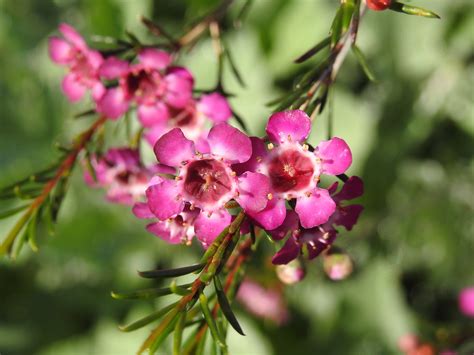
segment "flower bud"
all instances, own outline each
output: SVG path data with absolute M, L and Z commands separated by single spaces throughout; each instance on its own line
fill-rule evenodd
M 339 252 L 334 253 L 325 255 L 323 262 L 324 271 L 331 280 L 342 280 L 348 277 L 352 273 L 353 269 L 353 263 L 351 259 L 347 254 Z
M 467 287 L 469 288 L 464 288 L 459 294 L 458 300 L 459 306 L 460 311 L 466 316 L 469 317 L 474 318 L 474 287 Z
M 376 11 L 381 11 L 387 9 L 391 4 L 392 0 L 366 0 L 366 3 L 369 9 Z
M 305 276 L 306 272 L 303 266 L 299 260 L 296 259 L 285 265 L 277 265 L 275 270 L 278 277 L 283 283 L 290 285 L 300 282 Z

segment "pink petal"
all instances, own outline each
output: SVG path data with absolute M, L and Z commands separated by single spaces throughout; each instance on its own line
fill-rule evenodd
M 286 210 L 285 200 L 281 199 L 274 198 L 268 202 L 266 208 L 259 212 L 248 211 L 247 214 L 260 225 L 267 230 L 272 230 L 278 227 L 284 222 L 287 211 Z
M 208 140 L 210 147 L 212 153 L 220 156 L 232 163 L 242 163 L 246 161 L 251 157 L 252 151 L 252 146 L 251 141 L 248 136 L 247 136 L 239 130 L 225 123 L 221 123 L 214 126 L 210 131 L 208 136 Z
M 102 98 L 106 91 L 106 89 L 102 82 L 98 81 L 92 86 L 92 97 L 95 102 L 99 101 Z
M 112 119 L 116 119 L 122 116 L 128 109 L 129 105 L 129 101 L 125 97 L 124 91 L 119 87 L 115 87 L 107 90 L 101 99 L 97 103 L 97 108 L 98 112 L 102 113 L 107 117 Z
M 250 137 L 251 142 L 252 146 L 252 154 L 250 159 L 243 163 L 233 165 L 232 168 L 238 175 L 240 175 L 247 171 L 255 172 L 259 172 L 262 165 L 262 162 L 268 154 L 263 140 L 257 137 Z
M 352 230 L 353 226 L 356 224 L 358 219 L 364 208 L 362 205 L 348 205 L 350 206 L 340 207 L 336 217 L 333 224 L 344 226 L 348 231 Z
M 226 227 L 231 223 L 231 216 L 227 210 L 223 209 L 213 213 L 210 217 L 207 212 L 201 211 L 195 222 L 194 226 L 196 235 L 205 247 L 209 246 L 214 240 L 223 230 Z
M 468 287 L 463 289 L 462 289 L 458 297 L 458 303 L 460 311 L 466 316 L 469 317 L 474 318 L 474 287 Z
M 170 105 L 176 108 L 182 108 L 186 106 L 192 98 L 192 90 L 193 84 L 187 77 L 183 76 L 179 73 L 175 73 L 167 74 L 164 79 L 166 86 L 165 101 Z
M 278 228 L 271 230 L 267 231 L 274 240 L 279 240 L 284 239 L 289 232 L 293 232 L 299 229 L 299 218 L 297 214 L 292 210 L 288 210 L 284 221 Z
M 315 188 L 309 197 L 305 195 L 298 197 L 295 210 L 300 218 L 301 225 L 305 228 L 312 228 L 327 222 L 330 217 L 334 212 L 337 206 L 330 196 L 327 190 L 318 188 Z
M 104 60 L 100 52 L 99 51 L 87 49 L 84 53 L 84 54 L 87 58 L 94 71 L 98 71 Z
M 216 123 L 224 122 L 228 120 L 232 116 L 232 112 L 229 103 L 225 97 L 218 93 L 212 93 L 207 95 L 203 95 L 200 99 L 198 103 L 198 110 L 204 114 L 207 117 L 212 120 Z
M 185 229 L 179 230 L 173 229 L 173 233 L 172 233 L 168 222 L 163 221 L 159 221 L 154 223 L 148 224 L 146 228 L 148 231 L 161 239 L 170 244 L 180 244 L 182 241 L 182 239 L 185 235 Z
M 249 211 L 258 212 L 263 210 L 266 206 L 268 202 L 268 195 L 270 192 L 270 182 L 268 177 L 260 173 L 246 172 L 238 178 L 238 188 L 239 196 L 235 199 L 246 212 Z
M 294 237 L 290 236 L 282 248 L 274 255 L 272 259 L 272 263 L 276 265 L 286 264 L 293 260 L 297 258 L 300 252 L 300 247 L 297 243 Z
M 151 211 L 147 203 L 139 202 L 133 206 L 132 211 L 135 216 L 140 219 L 150 219 L 155 218 L 155 216 Z
M 87 45 L 86 43 L 80 34 L 71 26 L 65 23 L 63 23 L 59 25 L 59 30 L 66 39 L 68 41 L 76 47 L 82 50 L 87 49 Z
M 348 169 L 352 162 L 352 155 L 349 147 L 345 141 L 337 137 L 335 137 L 327 141 L 322 141 L 317 147 L 315 151 L 316 156 L 322 160 L 322 172 L 326 174 L 332 175 L 336 175 L 344 173 Z
M 166 68 L 170 64 L 172 59 L 169 53 L 161 50 L 150 48 L 146 48 L 141 51 L 138 56 L 139 60 L 144 66 L 148 68 L 160 70 Z
M 62 90 L 71 102 L 76 102 L 80 100 L 84 96 L 86 89 L 84 85 L 80 83 L 77 76 L 73 73 L 68 73 L 64 78 L 62 82 Z
M 123 60 L 119 59 L 115 57 L 109 57 L 102 63 L 99 69 L 99 75 L 104 78 L 109 80 L 116 79 L 123 76 L 128 72 L 129 68 L 129 63 Z
M 149 144 L 153 147 L 161 136 L 169 131 L 169 129 L 166 124 L 157 124 L 146 130 L 144 134 L 145 138 Z
M 309 134 L 311 129 L 311 121 L 308 115 L 303 110 L 292 110 L 290 111 L 278 112 L 273 114 L 269 119 L 266 129 L 266 132 L 270 140 L 274 143 L 282 143 L 290 138 L 293 141 L 297 141 L 301 142 L 305 141 Z
M 199 137 L 195 142 L 197 151 L 203 154 L 209 154 L 210 152 L 210 147 L 208 141 L 203 137 Z
M 162 220 L 172 217 L 180 213 L 184 207 L 184 203 L 178 199 L 179 191 L 176 181 L 164 179 L 160 184 L 150 186 L 146 191 L 147 202 L 150 209 L 155 216 Z
M 194 85 L 194 79 L 192 74 L 189 70 L 184 67 L 174 66 L 175 67 L 171 67 L 167 70 L 167 74 L 173 74 L 178 76 L 181 78 L 186 80 L 190 82 L 191 86 Z
M 151 127 L 158 124 L 162 125 L 168 119 L 170 115 L 167 107 L 163 102 L 158 102 L 154 105 L 139 105 L 137 112 L 138 118 L 144 127 Z
M 48 43 L 49 55 L 53 62 L 60 64 L 68 64 L 71 59 L 71 51 L 72 47 L 69 43 L 57 37 L 50 37 Z
M 345 182 L 340 192 L 336 194 L 333 198 L 337 202 L 344 200 L 350 200 L 354 199 L 363 195 L 364 189 L 364 185 L 362 179 L 356 176 L 352 176 Z
M 154 147 L 154 151 L 157 158 L 160 163 L 170 166 L 179 166 L 183 162 L 187 161 L 193 158 L 195 153 L 195 147 L 193 142 L 187 139 L 179 128 L 175 128 L 162 136 L 156 143 Z

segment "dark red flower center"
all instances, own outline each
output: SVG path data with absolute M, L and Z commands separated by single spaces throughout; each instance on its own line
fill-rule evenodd
M 306 187 L 310 184 L 314 172 L 314 168 L 311 159 L 300 152 L 296 150 L 286 150 L 272 159 L 269 165 L 269 174 L 273 189 L 278 192 L 286 192 L 292 190 L 300 190 Z
M 227 193 L 231 191 L 232 187 L 232 182 L 222 162 L 212 159 L 206 159 L 204 160 L 195 161 L 189 164 L 184 182 L 184 189 L 188 194 L 192 196 L 197 200 L 204 203 L 212 203 L 216 202 Z
M 181 127 L 192 126 L 196 121 L 196 109 L 189 105 L 188 106 L 184 108 L 179 110 L 170 108 L 170 112 L 172 116 L 171 121 L 175 124 L 173 125 L 177 127 Z
M 126 91 L 129 96 L 135 96 L 139 98 L 148 99 L 153 99 L 157 96 L 159 92 L 160 79 L 158 73 L 150 73 L 142 69 L 136 72 L 132 72 L 127 75 L 125 82 Z

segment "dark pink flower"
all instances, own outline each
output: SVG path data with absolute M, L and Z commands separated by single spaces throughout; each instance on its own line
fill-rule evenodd
M 90 172 L 86 169 L 84 173 L 84 177 L 87 184 L 94 187 L 104 187 L 107 191 L 106 197 L 111 202 L 131 205 L 143 198 L 147 187 L 152 176 L 156 173 L 174 173 L 174 169 L 164 166 L 144 167 L 141 163 L 138 150 L 132 149 L 128 148 L 114 148 L 109 150 L 104 156 L 91 158 L 92 168 L 94 169 L 96 180 L 92 177 Z
M 273 209 L 251 214 L 254 219 L 266 229 L 274 229 L 282 223 L 285 217 L 285 200 L 297 199 L 295 210 L 299 217 L 301 225 L 305 228 L 311 228 L 326 223 L 335 211 L 336 205 L 326 189 L 318 187 L 319 180 L 321 174 L 336 175 L 344 173 L 349 167 L 352 161 L 351 151 L 345 142 L 341 139 L 336 137 L 320 143 L 313 152 L 309 150 L 309 146 L 304 143 L 310 132 L 311 126 L 310 118 L 301 110 L 277 112 L 271 116 L 266 127 L 267 135 L 271 142 L 265 150 L 263 142 L 254 137 L 252 142 L 254 154 L 248 162 L 236 167 L 237 170 L 250 170 L 262 173 L 269 177 L 272 189 L 272 197 L 276 200 L 273 205 Z
M 271 321 L 278 325 L 282 325 L 288 321 L 288 310 L 283 298 L 281 290 L 276 288 L 265 288 L 259 284 L 249 279 L 245 279 L 240 286 L 236 298 L 249 312 L 260 318 Z
M 170 116 L 170 108 L 178 109 L 185 107 L 192 96 L 193 78 L 189 71 L 180 67 L 170 67 L 172 59 L 168 53 L 160 50 L 148 48 L 141 51 L 138 56 L 138 63 L 133 64 L 115 57 L 108 57 L 100 67 L 100 77 L 109 80 L 118 80 L 118 86 L 112 87 L 107 90 L 101 99 L 97 101 L 97 110 L 112 119 L 117 119 L 126 112 L 133 101 L 138 107 L 137 113 L 139 120 L 147 127 L 167 120 Z
M 466 316 L 469 317 L 474 318 L 474 287 L 469 287 L 462 289 L 460 293 L 458 299 L 459 307 L 460 311 Z
M 153 214 L 160 220 L 177 217 L 188 206 L 190 210 L 199 209 L 199 214 L 196 219 L 194 225 L 195 234 L 204 245 L 209 245 L 214 239 L 231 221 L 231 216 L 224 205 L 234 198 L 245 211 L 260 211 L 266 207 L 270 188 L 268 178 L 260 173 L 247 172 L 237 177 L 231 167 L 233 163 L 245 162 L 251 155 L 252 151 L 250 139 L 237 129 L 225 123 L 219 123 L 211 129 L 207 138 L 209 152 L 205 153 L 197 152 L 194 142 L 187 139 L 179 128 L 175 128 L 162 136 L 153 147 L 158 160 L 162 164 L 177 168 L 177 177 L 173 180 L 166 179 L 157 184 L 150 186 L 146 192 L 148 206 Z
M 105 89 L 99 78 L 98 72 L 99 68 L 103 62 L 103 58 L 99 52 L 89 48 L 83 38 L 79 35 L 75 29 L 67 24 L 64 23 L 59 26 L 59 30 L 65 39 L 54 36 L 49 39 L 49 53 L 53 62 L 68 67 L 69 72 L 64 78 L 62 84 L 62 90 L 71 102 L 75 102 L 79 100 L 83 97 L 86 90 L 91 89 L 94 100 L 98 100 L 104 93 Z

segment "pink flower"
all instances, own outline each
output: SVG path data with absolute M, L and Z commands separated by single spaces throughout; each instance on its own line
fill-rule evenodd
M 474 287 L 469 287 L 462 289 L 460 293 L 459 292 L 458 302 L 460 311 L 466 316 L 469 317 L 474 318 Z
M 127 148 L 112 148 L 103 157 L 92 157 L 91 161 L 96 177 L 95 181 L 90 172 L 86 169 L 84 173 L 84 177 L 87 184 L 93 187 L 104 187 L 107 191 L 106 198 L 111 202 L 131 205 L 137 201 L 144 197 L 149 181 L 154 174 L 159 172 L 164 173 L 174 173 L 174 169 L 164 166 L 144 167 L 141 163 L 138 150 Z
M 142 124 L 147 127 L 164 122 L 170 117 L 170 108 L 177 109 L 185 107 L 192 96 L 193 78 L 189 71 L 180 67 L 169 67 L 172 59 L 168 53 L 160 50 L 148 48 L 141 51 L 138 56 L 139 62 L 135 64 L 113 57 L 107 58 L 100 68 L 100 76 L 108 80 L 118 80 L 118 86 L 112 87 L 107 90 L 101 99 L 97 101 L 97 110 L 112 119 L 117 119 L 126 112 L 133 101 L 138 107 L 138 117 Z
M 249 279 L 245 279 L 240 286 L 236 298 L 249 312 L 260 318 L 271 321 L 278 325 L 281 325 L 287 322 L 288 318 L 288 311 L 282 295 L 281 290 L 275 288 L 271 289 L 266 289 L 259 284 Z
M 209 147 L 209 152 L 203 153 L 197 152 L 194 142 L 187 139 L 179 128 L 175 128 L 162 136 L 153 147 L 159 163 L 177 168 L 177 177 L 173 180 L 165 179 L 159 183 L 150 186 L 146 191 L 147 201 L 150 211 L 161 221 L 176 217 L 188 207 L 192 212 L 196 207 L 200 211 L 194 223 L 194 230 L 197 237 L 205 246 L 210 244 L 214 239 L 230 222 L 232 217 L 224 205 L 234 198 L 245 211 L 259 211 L 265 208 L 270 187 L 267 177 L 259 173 L 247 172 L 237 177 L 231 166 L 235 163 L 243 163 L 253 154 L 250 139 L 237 129 L 225 123 L 216 124 L 210 131 L 207 140 Z
M 327 222 L 316 227 L 307 229 L 300 227 L 297 213 L 291 210 L 287 212 L 284 222 L 277 228 L 267 232 L 276 240 L 281 240 L 289 233 L 291 234 L 282 248 L 274 256 L 272 260 L 273 264 L 286 264 L 298 257 L 304 245 L 306 245 L 309 259 L 315 258 L 322 252 L 331 246 L 337 236 L 337 231 L 334 226 L 342 226 L 347 230 L 351 230 L 357 221 L 359 216 L 363 209 L 362 205 L 352 205 L 344 206 L 343 201 L 355 199 L 363 194 L 363 183 L 360 178 L 353 176 L 347 180 L 341 190 L 336 193 L 337 183 L 333 184 L 328 191 L 332 194 L 332 198 L 336 204 L 335 212 L 331 216 Z
M 232 112 L 226 98 L 218 93 L 204 95 L 198 100 L 190 100 L 184 108 L 175 109 L 169 108 L 169 119 L 147 125 L 147 122 L 142 122 L 148 129 L 145 135 L 148 142 L 153 146 L 161 136 L 176 127 L 181 129 L 186 138 L 197 141 L 199 151 L 204 152 L 208 151 L 207 143 L 205 141 L 205 137 L 207 132 L 206 125 L 208 119 L 214 123 L 227 122 L 232 114 Z
M 105 89 L 99 78 L 98 71 L 103 61 L 101 54 L 97 51 L 90 49 L 82 38 L 73 27 L 64 23 L 59 26 L 59 30 L 64 37 L 64 39 L 54 36 L 49 39 L 49 53 L 52 61 L 58 64 L 68 66 L 69 72 L 64 78 L 62 84 L 62 90 L 71 102 L 79 101 L 83 97 L 86 90 L 91 89 L 94 100 L 98 100 L 104 93 Z
M 301 110 L 277 112 L 271 116 L 266 127 L 267 135 L 271 142 L 266 150 L 261 140 L 254 138 L 252 142 L 254 155 L 246 164 L 238 166 L 237 170 L 249 170 L 259 172 L 268 176 L 271 182 L 272 196 L 275 201 L 264 211 L 250 214 L 252 218 L 266 229 L 274 229 L 283 223 L 286 213 L 285 200 L 296 200 L 295 210 L 304 228 L 312 228 L 327 222 L 336 209 L 336 204 L 330 196 L 328 191 L 317 186 L 321 174 L 336 175 L 344 173 L 349 167 L 352 161 L 351 152 L 345 141 L 336 137 L 320 143 L 313 152 L 309 150 L 309 146 L 304 143 L 310 132 L 311 126 L 310 118 Z

